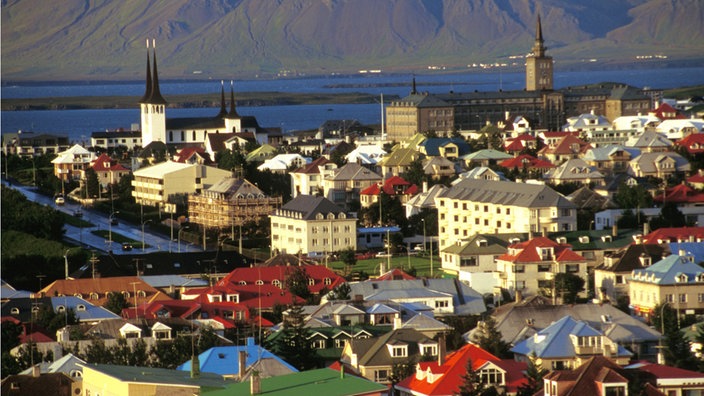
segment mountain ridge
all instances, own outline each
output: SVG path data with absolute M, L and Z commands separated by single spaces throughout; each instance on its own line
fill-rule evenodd
M 704 66 L 704 2 L 693 0 L 624 0 L 592 1 L 588 7 L 580 0 L 402 0 L 299 0 L 277 1 L 245 0 L 205 0 L 197 4 L 188 0 L 112 1 L 107 0 L 47 2 L 36 0 L 2 0 L 2 72 L 4 80 L 106 80 L 143 78 L 146 38 L 155 38 L 161 78 L 193 78 L 268 77 L 282 75 L 352 73 L 362 69 L 395 72 L 427 72 L 430 67 L 453 71 L 467 70 L 467 64 L 506 62 L 519 70 L 534 40 L 536 19 L 540 13 L 548 52 L 555 60 L 557 69 L 587 67 L 590 59 L 597 59 L 598 66 L 631 65 L 638 56 L 663 56 L 638 62 L 634 67 L 676 62 Z

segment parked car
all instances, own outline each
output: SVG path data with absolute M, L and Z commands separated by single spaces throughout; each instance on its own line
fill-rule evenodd
M 55 203 L 60 206 L 65 204 L 65 201 L 64 197 L 60 196 L 59 196 L 55 198 Z
M 365 260 L 374 258 L 376 254 L 374 251 L 370 251 L 366 252 L 362 252 L 358 253 L 355 255 L 355 259 L 360 260 Z
M 122 250 L 125 251 L 131 251 L 133 248 L 131 244 L 129 243 L 123 243 L 122 246 Z
M 83 213 L 81 209 L 76 209 L 78 210 L 74 211 L 73 215 L 76 217 L 81 218 L 83 215 Z

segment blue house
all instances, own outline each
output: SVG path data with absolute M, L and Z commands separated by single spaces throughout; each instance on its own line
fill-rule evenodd
M 299 371 L 287 363 L 282 359 L 258 345 L 256 345 L 253 338 L 248 338 L 246 345 L 240 346 L 227 346 L 213 347 L 202 353 L 197 357 L 200 364 L 200 372 L 214 373 L 227 377 L 237 377 L 242 380 L 246 380 L 252 371 L 258 371 L 260 377 L 264 378 L 297 372 Z M 177 367 L 177 370 L 186 371 L 191 371 L 191 360 L 190 360 Z
M 527 361 L 533 356 L 540 359 L 542 367 L 548 370 L 556 370 L 573 369 L 581 365 L 593 356 L 606 356 L 621 365 L 627 364 L 633 354 L 629 351 L 606 336 L 605 333 L 590 326 L 587 322 L 575 320 L 570 316 L 565 316 L 549 326 L 530 337 L 516 344 L 511 350 L 514 354 L 517 361 Z

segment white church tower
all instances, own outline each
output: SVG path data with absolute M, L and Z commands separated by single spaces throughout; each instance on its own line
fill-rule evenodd
M 242 120 L 236 110 L 236 106 L 235 102 L 234 95 L 233 81 L 231 81 L 230 104 L 231 108 L 229 113 L 224 117 L 225 121 L 225 129 L 227 133 L 238 133 L 242 132 Z
M 144 96 L 140 99 L 142 146 L 145 147 L 153 141 L 160 141 L 166 144 L 166 128 L 165 107 L 167 103 L 160 93 L 155 45 L 155 39 L 152 43 L 153 55 L 153 72 L 150 68 L 149 45 L 149 40 L 147 41 L 146 87 Z

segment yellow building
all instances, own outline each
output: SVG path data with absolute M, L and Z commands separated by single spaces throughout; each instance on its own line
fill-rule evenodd
M 306 195 L 299 195 L 270 216 L 271 222 L 271 248 L 282 253 L 303 253 L 312 256 L 323 256 L 327 253 L 336 252 L 350 248 L 356 250 L 356 219 L 348 215 L 339 207 L 329 200 L 323 197 Z
M 201 387 L 212 389 L 224 388 L 228 384 L 220 375 L 209 373 L 201 373 L 194 375 L 185 371 L 146 367 L 124 366 L 100 364 L 81 364 L 82 370 L 83 396 L 150 396 L 154 395 L 185 396 L 201 395 Z
M 224 178 L 232 176 L 232 172 L 204 165 L 181 163 L 168 161 L 148 167 L 142 168 L 134 172 L 133 188 L 132 195 L 135 199 L 136 203 L 151 206 L 160 206 L 169 203 L 176 203 L 185 204 L 188 194 L 200 193 L 206 188 L 218 182 Z
M 654 264 L 641 269 L 633 270 L 628 280 L 630 295 L 630 302 L 634 309 L 636 314 L 646 317 L 651 317 L 653 309 L 665 303 L 677 311 L 679 315 L 695 315 L 704 313 L 704 269 L 692 261 L 694 257 L 682 255 L 670 255 Z
M 435 201 L 438 212 L 438 226 L 440 250 L 459 241 L 470 237 L 477 233 L 514 233 L 572 231 L 577 230 L 576 207 L 562 195 L 544 185 L 475 179 L 464 179 L 436 196 Z

